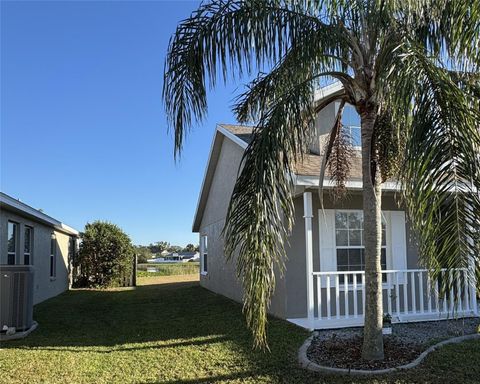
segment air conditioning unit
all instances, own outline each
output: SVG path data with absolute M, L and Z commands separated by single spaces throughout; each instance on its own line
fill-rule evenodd
M 26 265 L 0 265 L 0 331 L 6 327 L 13 328 L 17 331 L 25 331 L 30 329 L 33 324 L 33 303 L 34 281 L 34 267 Z

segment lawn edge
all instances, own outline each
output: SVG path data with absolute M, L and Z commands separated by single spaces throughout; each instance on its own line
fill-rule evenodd
M 307 355 L 307 351 L 315 335 L 313 334 L 307 338 L 300 348 L 298 354 L 298 361 L 301 367 L 309 371 L 349 375 L 376 375 L 392 373 L 394 372 L 411 369 L 416 367 L 432 352 L 448 344 L 457 344 L 469 340 L 480 339 L 480 334 L 474 334 L 455 337 L 442 341 L 430 347 L 423 352 L 414 360 L 410 363 L 395 367 L 378 370 L 363 370 L 339 368 L 324 366 L 311 361 Z

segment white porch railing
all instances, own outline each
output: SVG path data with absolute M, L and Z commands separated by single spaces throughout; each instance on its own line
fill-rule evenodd
M 427 270 L 418 269 L 408 270 L 388 270 L 382 271 L 384 313 L 391 314 L 393 322 L 429 320 L 435 320 L 458 316 L 478 316 L 478 311 L 475 288 L 473 284 L 469 284 L 468 271 L 464 269 L 453 270 L 449 272 L 443 269 L 439 281 L 431 282 Z M 328 328 L 363 325 L 365 302 L 365 271 L 350 271 L 348 272 L 313 272 L 311 277 L 313 282 L 313 307 L 309 310 L 312 328 Z M 439 286 L 443 278 L 453 281 L 452 290 L 442 297 L 439 294 Z

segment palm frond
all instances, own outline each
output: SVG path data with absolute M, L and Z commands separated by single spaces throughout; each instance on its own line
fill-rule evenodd
M 323 211 L 323 192 L 324 188 L 323 187 L 325 176 L 326 171 L 330 160 L 330 156 L 333 150 L 336 142 L 338 144 L 338 138 L 341 134 L 343 110 L 345 105 L 345 100 L 342 100 L 337 113 L 334 124 L 328 136 L 328 140 L 323 145 L 324 149 L 323 150 L 319 173 L 319 185 L 318 194 L 320 205 Z
M 355 154 L 355 150 L 352 146 L 351 141 L 351 137 L 344 130 L 340 130 L 336 136 L 331 149 L 331 153 L 328 158 L 327 167 L 331 176 L 331 179 L 334 184 L 331 190 L 332 199 L 335 203 L 346 196 L 347 192 L 346 182 L 350 176 L 350 172 Z M 319 181 L 323 184 L 323 180 Z
M 228 76 L 250 74 L 253 68 L 260 69 L 263 65 L 272 66 L 293 46 L 297 45 L 306 36 L 310 36 L 312 30 L 330 27 L 309 14 L 307 10 L 299 11 L 300 4 L 293 4 L 289 1 L 269 0 L 220 0 L 205 3 L 187 19 L 180 24 L 170 42 L 165 64 L 163 94 L 169 126 L 174 127 L 175 139 L 175 154 L 180 152 L 186 134 L 193 124 L 202 120 L 207 112 L 206 90 L 207 80 L 213 87 L 219 76 L 226 80 Z
M 385 0 L 390 12 L 395 14 L 405 32 L 422 44 L 426 52 L 444 62 L 446 61 L 450 67 L 454 66 L 462 70 L 475 70 L 479 68 L 480 62 L 480 47 L 478 43 L 480 36 L 480 3 L 476 1 L 434 0 Z
M 266 329 L 267 311 L 275 285 L 275 269 L 283 273 L 285 253 L 284 243 L 293 224 L 294 211 L 292 195 L 292 164 L 304 153 L 314 126 L 313 98 L 314 90 L 311 83 L 305 82 L 292 88 L 290 92 L 285 91 L 282 96 L 273 102 L 268 110 L 264 111 L 258 125 L 254 130 L 253 138 L 242 159 L 242 167 L 232 194 L 224 231 L 226 242 L 225 251 L 228 258 L 237 257 L 237 274 L 241 280 L 244 290 L 244 309 L 248 327 L 253 331 L 255 347 L 267 348 Z M 285 86 L 289 89 L 287 80 Z
M 452 79 L 448 71 L 438 67 L 418 50 L 412 49 L 410 56 L 405 57 L 411 78 L 418 82 L 414 96 L 411 125 L 403 127 L 406 131 L 406 144 L 404 162 L 401 174 L 406 205 L 420 241 L 420 262 L 431 270 L 433 279 L 439 278 L 441 269 L 468 268 L 472 266 L 472 262 L 477 261 L 475 268 L 480 269 L 474 243 L 480 220 L 480 179 L 478 171 L 480 167 L 480 135 L 478 124 L 480 117 L 479 109 L 472 108 L 472 101 L 467 93 L 463 92 Z M 443 279 L 441 288 L 444 293 L 451 288 L 451 280 Z

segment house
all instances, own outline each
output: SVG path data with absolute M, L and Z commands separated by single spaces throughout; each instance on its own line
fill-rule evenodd
M 200 253 L 195 251 L 193 252 L 179 252 L 178 255 L 180 257 L 180 261 L 185 262 L 195 261 L 199 261 L 200 259 Z
M 34 267 L 34 287 L 33 300 L 35 304 L 62 293 L 71 286 L 72 278 L 72 262 L 77 249 L 79 235 L 78 231 L 12 197 L 0 192 L 0 264 L 17 265 L 30 265 Z
M 197 261 L 201 258 L 199 252 L 174 252 L 170 253 L 162 254 L 162 257 L 151 259 L 148 260 L 149 263 L 159 263 L 182 262 Z
M 358 150 L 347 183 L 348 197 L 335 204 L 328 191 L 334 184 L 327 173 L 324 182 L 324 210 L 320 209 L 318 197 L 322 136 L 327 135 L 334 123 L 340 101 L 331 101 L 316 117 L 316 137 L 302 163 L 295 166 L 294 184 L 295 224 L 288 242 L 286 268 L 283 276 L 277 273 L 276 286 L 269 309 L 270 313 L 308 329 L 319 329 L 362 325 L 365 298 L 364 281 L 362 189 L 361 156 Z M 400 188 L 394 180 L 383 184 L 382 210 L 383 224 L 382 259 L 384 312 L 389 313 L 394 321 L 400 322 L 442 319 L 453 315 L 478 316 L 474 285 L 464 284 L 467 271 L 460 271 L 456 286 L 446 297 L 438 297 L 437 282 L 429 281 L 427 271 L 420 268 L 418 250 L 414 234 L 406 218 L 404 208 L 398 204 L 395 196 Z M 221 124 L 216 128 L 193 223 L 193 232 L 200 234 L 200 282 L 203 287 L 238 301 L 242 301 L 242 287 L 235 274 L 235 263 L 225 261 L 222 232 L 229 202 L 242 156 L 251 138 L 252 127 Z M 343 122 L 351 138 L 353 147 L 360 147 L 359 117 L 352 105 L 346 105 Z M 331 99 L 342 90 L 340 85 L 334 84 L 318 91 L 315 101 L 320 102 L 327 97 Z

